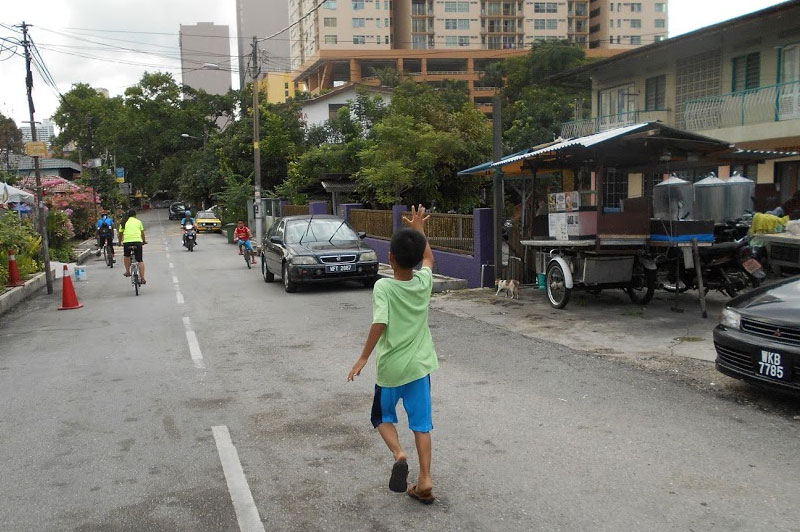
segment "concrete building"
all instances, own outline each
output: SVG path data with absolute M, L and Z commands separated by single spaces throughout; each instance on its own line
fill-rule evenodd
M 592 48 L 601 47 L 626 50 L 635 47 L 665 40 L 668 35 L 668 0 L 641 0 L 637 2 L 622 2 L 611 0 L 595 0 L 591 2 L 588 23 L 589 46 Z M 577 5 L 586 2 L 569 2 L 576 5 L 575 10 L 580 9 L 581 14 L 585 13 L 584 8 Z M 576 18 L 575 25 L 580 22 Z
M 294 81 L 292 74 L 289 72 L 268 72 L 259 77 L 259 89 L 266 97 L 267 102 L 272 103 L 282 103 L 290 98 L 294 98 L 297 92 L 301 92 L 305 91 L 305 86 L 299 83 Z
M 52 144 L 52 140 L 55 136 L 55 123 L 48 119 L 44 119 L 41 123 L 36 125 L 37 141 L 46 142 L 49 149 Z M 25 124 L 19 127 L 23 138 L 23 142 L 28 142 L 32 141 L 32 133 L 30 124 Z
M 387 107 L 391 103 L 392 95 L 391 89 L 378 87 L 372 87 L 365 85 L 348 84 L 341 86 L 315 98 L 301 102 L 301 117 L 308 127 L 321 126 L 328 120 L 336 116 L 340 108 L 347 106 L 349 102 L 357 100 L 357 90 L 359 86 L 366 89 L 370 97 L 378 96 Z
M 183 84 L 198 90 L 202 89 L 210 94 L 226 94 L 231 88 L 231 74 L 230 69 L 231 61 L 230 52 L 229 29 L 227 25 L 219 25 L 209 22 L 201 22 L 194 25 L 180 25 L 180 41 L 182 80 Z
M 659 120 L 671 126 L 730 142 L 747 149 L 787 152 L 800 151 L 800 25 L 800 2 L 790 1 L 657 43 L 625 52 L 556 77 L 560 78 L 579 72 L 588 73 L 592 80 L 592 118 L 562 124 L 562 134 L 565 138 L 581 136 L 641 122 Z M 757 205 L 773 208 L 777 203 L 786 204 L 800 189 L 800 158 L 788 158 L 751 166 L 702 168 L 681 177 L 698 180 L 712 170 L 724 178 L 736 170 L 757 181 Z M 645 182 L 629 187 L 629 193 L 652 187 L 651 176 L 645 176 Z M 800 203 L 789 208 L 800 208 Z
M 289 0 L 236 0 L 236 15 L 238 40 L 239 72 L 240 86 L 243 87 L 252 80 L 252 74 L 248 66 L 252 66 L 251 62 L 253 37 L 264 39 L 286 28 L 289 24 Z M 259 72 L 274 72 L 291 70 L 289 62 L 289 31 L 278 34 L 272 38 L 259 41 Z

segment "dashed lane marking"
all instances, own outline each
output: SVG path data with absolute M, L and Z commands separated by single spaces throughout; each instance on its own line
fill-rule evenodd
M 184 304 L 184 298 L 181 292 L 179 291 L 180 290 L 176 291 L 176 298 L 177 304 L 181 305 Z
M 190 317 L 183 317 L 183 321 L 185 328 L 186 337 L 189 345 L 190 353 L 193 363 L 196 368 L 203 369 L 206 367 L 205 366 L 197 337 L 191 326 Z
M 212 430 L 229 491 L 239 526 L 240 532 L 266 532 L 262 523 L 240 461 L 236 448 L 232 442 L 227 426 L 213 426 Z

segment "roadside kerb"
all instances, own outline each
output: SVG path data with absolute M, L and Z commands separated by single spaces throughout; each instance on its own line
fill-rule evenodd
M 438 274 L 433 274 L 433 293 L 439 293 L 454 290 L 459 290 L 468 288 L 468 284 L 466 280 L 446 276 Z M 393 271 L 390 265 L 382 263 L 379 263 L 379 277 L 393 278 Z
M 10 310 L 16 305 L 46 286 L 46 277 L 45 272 L 40 272 L 25 282 L 24 286 L 12 288 L 0 294 L 0 315 Z M 53 278 L 55 278 L 55 271 L 53 271 Z

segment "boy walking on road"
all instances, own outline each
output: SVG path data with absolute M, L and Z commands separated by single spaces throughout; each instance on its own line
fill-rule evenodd
M 425 504 L 434 503 L 433 485 L 430 473 L 432 446 L 430 433 L 433 428 L 430 388 L 430 373 L 439 367 L 428 323 L 428 313 L 432 287 L 432 268 L 435 258 L 424 234 L 424 224 L 429 217 L 421 204 L 418 209 L 412 208 L 411 219 L 402 218 L 409 227 L 397 231 L 391 240 L 389 260 L 394 272 L 394 279 L 383 278 L 376 282 L 373 294 L 373 321 L 362 354 L 349 373 L 347 380 L 351 381 L 359 375 L 377 344 L 377 381 L 372 409 L 371 420 L 392 453 L 395 460 L 389 483 L 390 491 L 407 492 L 409 496 Z M 408 465 L 407 456 L 400 443 L 395 425 L 398 421 L 395 409 L 400 398 L 407 414 L 410 428 L 414 433 L 420 469 L 417 483 L 407 488 Z M 412 268 L 422 260 L 422 268 L 415 273 Z

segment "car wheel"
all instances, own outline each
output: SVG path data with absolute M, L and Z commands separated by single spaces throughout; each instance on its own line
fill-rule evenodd
M 261 264 L 262 274 L 263 278 L 266 283 L 270 283 L 274 281 L 274 274 L 271 273 L 268 268 L 267 263 L 264 256 L 262 254 L 261 259 Z
M 282 277 L 285 290 L 287 293 L 291 293 L 296 292 L 297 288 L 296 283 L 289 280 L 289 276 L 288 267 L 285 262 L 282 267 Z

